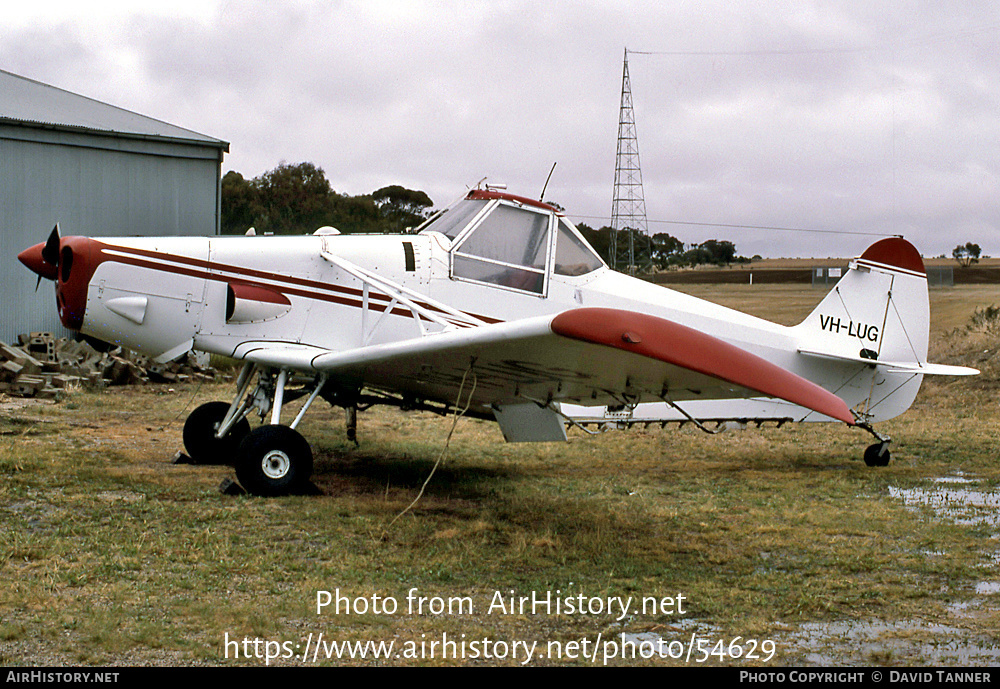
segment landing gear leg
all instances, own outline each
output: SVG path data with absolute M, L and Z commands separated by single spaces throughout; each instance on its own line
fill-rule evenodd
M 245 417 L 250 410 L 250 404 L 239 404 L 248 386 L 255 367 L 251 364 L 245 364 L 237 380 L 238 391 L 232 403 L 228 404 L 220 401 L 209 402 L 198 407 L 186 419 L 182 436 L 185 449 L 195 464 L 231 464 L 242 440 L 250 433 L 250 427 Z
M 281 415 L 288 375 L 287 369 L 281 369 L 275 377 L 273 371 L 262 371 L 257 388 L 245 404 L 257 408 L 263 420 L 270 412 L 270 423 L 251 431 L 240 444 L 237 452 L 236 467 L 237 478 L 249 493 L 262 496 L 277 496 L 301 493 L 307 485 L 313 469 L 312 453 L 308 442 L 295 428 L 318 395 L 326 381 L 326 375 L 321 375 L 317 380 L 314 389 L 290 426 L 281 425 Z

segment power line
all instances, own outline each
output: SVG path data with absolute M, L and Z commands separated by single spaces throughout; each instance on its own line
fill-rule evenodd
M 734 229 L 742 229 L 816 233 L 842 235 L 871 236 L 878 237 L 897 237 L 902 235 L 894 233 L 884 233 L 860 231 L 784 227 L 774 226 L 763 226 L 739 224 L 668 220 L 647 219 L 647 223 L 653 223 L 675 225 L 683 225 L 703 227 L 714 227 Z M 607 216 L 570 215 L 574 218 L 587 219 L 608 220 Z
M 874 50 L 873 48 L 861 47 L 863 48 L 797 49 L 744 50 L 713 50 L 703 51 L 693 50 L 671 51 L 628 51 L 632 54 L 639 55 L 688 56 L 768 56 L 842 54 L 847 54 L 867 52 Z
M 887 42 L 881 45 L 868 45 L 853 47 L 765 49 L 749 50 L 693 50 L 647 51 L 628 50 L 632 55 L 692 56 L 774 56 L 854 54 L 887 50 L 903 51 L 931 43 L 958 40 L 1000 31 L 1000 24 L 993 23 L 976 28 L 967 28 L 950 31 L 943 31 Z

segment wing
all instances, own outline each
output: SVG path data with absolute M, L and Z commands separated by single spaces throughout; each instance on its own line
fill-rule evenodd
M 324 371 L 345 384 L 370 387 L 424 399 L 453 403 L 465 373 L 474 372 L 473 404 L 488 408 L 560 401 L 596 405 L 664 399 L 720 399 L 767 396 L 786 400 L 852 425 L 855 420 L 841 398 L 796 375 L 738 347 L 704 333 L 664 319 L 634 312 L 601 308 L 580 308 L 552 315 L 431 334 L 419 338 L 337 352 L 322 353 L 316 348 L 291 345 L 265 346 L 243 352 L 245 358 L 270 365 L 280 365 Z

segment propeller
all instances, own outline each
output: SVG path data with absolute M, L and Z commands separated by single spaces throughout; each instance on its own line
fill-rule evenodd
M 81 330 L 86 309 L 89 282 L 101 261 L 99 243 L 87 237 L 77 236 L 62 237 L 57 223 L 46 240 L 24 250 L 18 256 L 18 260 L 38 276 L 36 291 L 42 278 L 54 281 L 56 285 L 55 293 L 58 312 L 63 325 L 72 330 Z
M 35 245 L 24 250 L 18 255 L 18 259 L 26 266 L 38 275 L 38 279 L 36 283 L 36 292 L 43 277 L 55 281 L 58 276 L 61 240 L 58 222 L 50 234 L 46 242 Z

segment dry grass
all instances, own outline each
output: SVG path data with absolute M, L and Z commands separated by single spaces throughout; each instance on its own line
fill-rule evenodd
M 914 410 L 883 428 L 896 439 L 892 466 L 871 470 L 858 461 L 868 437 L 840 426 L 797 426 L 706 436 L 692 429 L 635 431 L 586 437 L 574 432 L 567 444 L 505 445 L 494 424 L 463 419 L 448 457 L 421 502 L 382 538 L 384 528 L 415 496 L 441 448 L 450 420 L 380 408 L 361 415 L 359 449 L 346 441 L 341 412 L 317 407 L 301 428 L 314 444 L 319 495 L 269 500 L 221 496 L 215 489 L 228 468 L 171 465 L 186 407 L 230 395 L 224 386 L 134 389 L 75 395 L 67 402 L 0 412 L 0 567 L 0 659 L 5 664 L 259 664 L 225 658 L 224 635 L 301 643 L 312 632 L 338 639 L 426 643 L 447 633 L 451 638 L 564 642 L 644 632 L 687 643 L 693 633 L 707 640 L 775 640 L 777 653 L 771 664 L 926 664 L 931 643 L 927 625 L 939 625 L 961 649 L 981 643 L 992 653 L 999 615 L 992 597 L 975 594 L 977 583 L 999 580 L 993 527 L 936 516 L 930 509 L 908 509 L 889 489 L 927 487 L 939 476 L 966 476 L 992 496 L 1000 480 L 994 457 L 1000 430 L 994 391 L 999 372 L 990 367 L 980 380 L 944 381 L 925 386 Z M 584 615 L 486 614 L 493 593 L 524 595 L 558 590 L 562 595 L 686 597 L 685 614 Z M 976 287 L 932 293 L 936 352 L 958 363 L 975 359 L 997 342 L 991 330 L 963 327 L 975 309 L 994 302 Z M 820 290 L 779 286 L 693 288 L 728 304 L 785 322 L 799 321 L 823 295 Z M 394 597 L 403 609 L 393 614 L 315 614 L 316 591 L 339 589 L 351 598 Z M 406 593 L 414 587 L 425 597 L 471 597 L 474 614 L 405 614 Z M 874 642 L 860 643 L 833 627 L 808 644 L 801 638 L 810 625 L 866 624 L 879 621 L 903 624 Z M 518 664 L 518 658 L 456 660 L 392 658 L 379 664 Z M 985 662 L 959 649 L 937 664 Z M 534 664 L 590 662 L 564 656 L 532 659 Z M 684 664 L 670 657 L 641 663 Z

